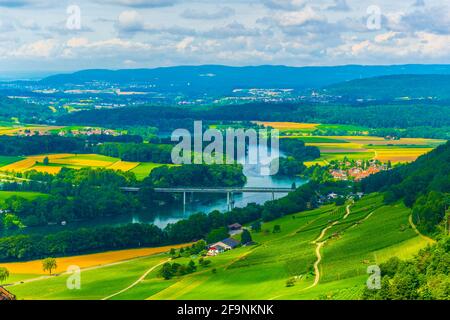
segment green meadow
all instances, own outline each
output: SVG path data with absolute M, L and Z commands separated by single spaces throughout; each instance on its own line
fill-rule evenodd
M 35 199 L 39 197 L 45 197 L 49 195 L 41 193 L 36 192 L 16 191 L 0 191 L 0 201 L 3 201 L 13 196 L 16 196 L 21 197 L 26 199 L 31 200 Z
M 158 167 L 163 166 L 166 164 L 162 164 L 147 162 L 142 162 L 136 167 L 129 171 L 132 172 L 133 172 L 138 180 L 142 180 L 150 174 L 152 170 Z
M 138 281 L 148 270 L 169 258 L 167 254 L 158 255 L 132 260 L 115 265 L 96 268 L 81 272 L 82 290 L 70 290 L 66 288 L 67 275 L 62 275 L 7 287 L 21 299 L 101 299 L 117 293 L 112 299 L 302 299 L 356 299 L 362 291 L 368 277 L 367 266 L 378 264 L 393 256 L 408 258 L 427 245 L 427 241 L 417 235 L 408 222 L 410 210 L 400 203 L 390 206 L 383 205 L 381 195 L 374 194 L 365 197 L 353 204 L 349 204 L 350 214 L 346 210 L 346 206 L 327 205 L 317 209 L 288 216 L 263 224 L 260 232 L 252 234 L 255 245 L 237 248 L 214 257 L 208 257 L 212 263 L 207 267 L 198 266 L 198 270 L 191 274 L 166 280 L 159 276 L 160 265 L 153 269 L 142 281 Z M 319 242 L 324 242 L 318 251 L 322 258 L 318 264 L 317 248 Z M 181 258 L 174 261 L 183 264 L 188 263 L 189 258 Z M 272 233 L 276 224 L 282 228 L 280 233 Z M 293 282 L 293 286 L 287 286 L 288 279 Z M 196 263 L 199 257 L 191 257 Z M 315 264 L 318 268 L 316 273 Z

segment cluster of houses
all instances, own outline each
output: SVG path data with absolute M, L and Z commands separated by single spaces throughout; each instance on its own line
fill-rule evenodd
M 210 256 L 215 256 L 229 250 L 231 250 L 237 247 L 240 243 L 239 241 L 230 237 L 209 245 L 207 255 Z M 228 226 L 229 232 L 230 235 L 234 235 L 242 233 L 243 229 L 242 230 L 242 225 L 235 223 Z
M 353 162 L 347 161 L 339 161 L 335 168 L 330 169 L 330 173 L 334 180 L 350 180 L 359 181 L 373 174 L 375 174 L 381 171 L 389 170 L 389 165 L 381 163 L 376 160 L 370 160 L 365 162 L 362 160 L 358 160 Z
M 81 135 L 85 136 L 102 135 L 106 135 L 117 136 L 121 134 L 111 129 L 91 128 L 84 128 L 82 129 L 66 130 L 62 130 L 57 134 L 60 136 L 76 136 Z

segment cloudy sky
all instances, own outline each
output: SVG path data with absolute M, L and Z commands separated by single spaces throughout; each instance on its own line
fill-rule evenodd
M 371 64 L 428 63 L 450 63 L 450 5 L 438 0 L 221 0 L 51 0 L 0 0 L 0 72 L 68 71 L 90 68 L 128 68 L 208 64 L 245 65 L 278 64 L 298 66 L 313 65 Z

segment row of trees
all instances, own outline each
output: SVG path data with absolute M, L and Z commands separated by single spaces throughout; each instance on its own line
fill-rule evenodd
M 365 126 L 371 128 L 404 128 L 429 126 L 435 128 L 442 128 L 450 126 L 450 112 L 446 103 L 441 104 L 427 102 L 426 105 L 416 102 L 401 102 L 374 103 L 370 102 L 363 103 L 357 102 L 352 102 L 335 104 L 331 103 L 296 103 L 256 103 L 241 105 L 231 105 L 217 106 L 213 108 L 207 107 L 191 108 L 160 106 L 143 106 L 123 108 L 112 110 L 96 110 L 73 113 L 60 119 L 62 123 L 101 125 L 105 126 L 144 125 L 154 126 L 169 132 L 177 128 L 191 129 L 193 119 L 208 121 L 226 120 L 231 121 L 282 121 L 320 123 L 348 124 Z
M 142 138 L 139 136 L 125 135 L 120 136 L 104 135 L 95 135 L 83 137 L 63 137 L 56 135 L 51 135 L 41 136 L 36 135 L 32 136 L 0 136 L 0 155 L 11 156 L 19 156 L 40 154 L 53 153 L 92 153 L 98 148 L 94 147 L 105 142 L 109 142 L 119 144 L 134 144 L 142 142 Z

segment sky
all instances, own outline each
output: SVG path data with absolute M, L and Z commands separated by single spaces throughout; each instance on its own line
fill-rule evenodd
M 266 0 L 134 0 L 0 0 L 0 74 L 67 71 L 95 68 L 121 69 L 126 68 L 147 68 L 178 65 L 220 64 L 237 66 L 248 65 L 283 65 L 298 66 L 366 64 L 450 63 L 450 1 L 429 0 Z

